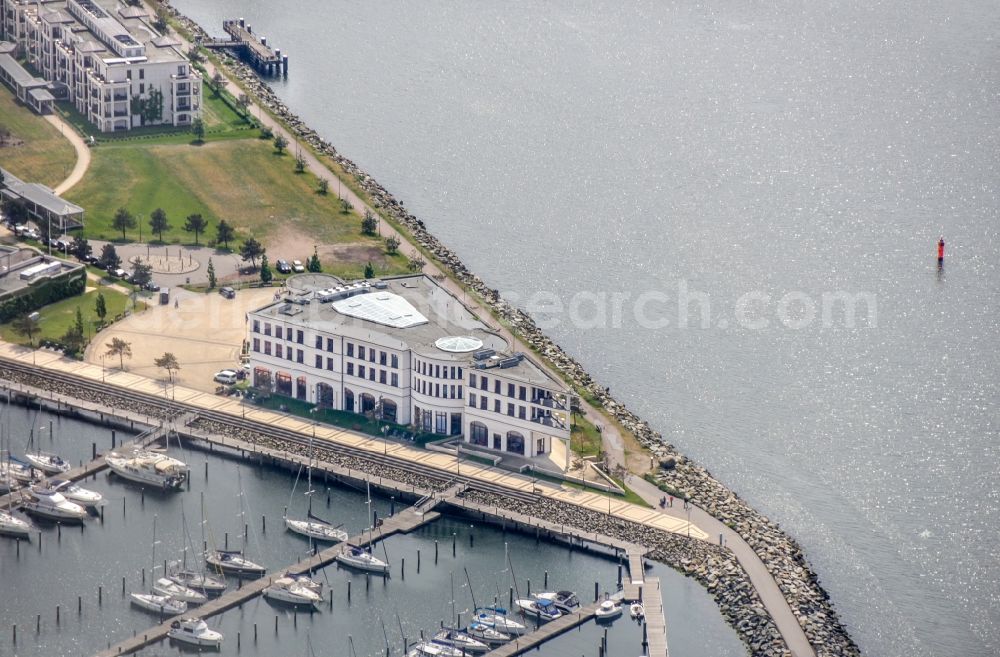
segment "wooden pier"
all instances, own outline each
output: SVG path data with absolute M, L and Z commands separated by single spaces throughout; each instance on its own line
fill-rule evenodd
M 541 644 L 565 632 L 594 618 L 596 612 L 602 601 L 581 607 L 575 614 L 564 614 L 557 619 L 543 624 L 534 631 L 516 638 L 512 641 L 502 645 L 487 653 L 486 657 L 514 657 L 537 647 Z M 610 599 L 620 600 L 620 593 Z
M 241 582 L 240 588 L 228 591 L 200 606 L 193 608 L 180 616 L 195 616 L 205 619 L 242 604 L 261 594 L 272 582 L 275 577 L 279 577 L 286 572 L 313 572 L 333 562 L 346 544 L 338 543 L 298 562 L 279 569 L 272 569 L 273 574 L 254 580 Z M 397 533 L 408 533 L 440 517 L 439 513 L 428 510 L 417 514 L 410 508 L 383 520 L 379 527 L 350 538 L 346 543 L 362 547 Z M 169 618 L 142 633 L 113 645 L 98 653 L 95 657 L 112 657 L 132 653 L 165 639 L 171 624 L 179 616 Z M 371 577 L 381 577 L 373 573 Z
M 252 32 L 251 26 L 246 24 L 243 18 L 223 20 L 223 29 L 230 36 L 230 40 L 218 39 L 201 42 L 206 48 L 223 48 L 236 50 L 240 56 L 262 74 L 288 76 L 288 55 L 283 56 L 280 49 L 272 49 L 267 43 L 267 39 Z

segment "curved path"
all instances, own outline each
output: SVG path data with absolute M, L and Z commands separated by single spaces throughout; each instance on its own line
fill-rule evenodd
M 54 192 L 60 196 L 81 181 L 91 163 L 91 153 L 83 138 L 79 135 L 73 127 L 56 115 L 50 114 L 44 117 L 48 122 L 60 130 L 61 134 L 72 144 L 76 152 L 77 160 L 69 176 L 54 188 Z

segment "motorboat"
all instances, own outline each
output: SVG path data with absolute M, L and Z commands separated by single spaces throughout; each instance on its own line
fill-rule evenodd
M 22 505 L 25 511 L 39 517 L 62 522 L 81 522 L 87 515 L 86 510 L 78 504 L 67 500 L 61 493 L 44 488 L 31 488 L 22 499 Z
M 528 628 L 523 624 L 509 617 L 505 608 L 499 607 L 488 607 L 477 609 L 473 620 L 479 623 L 505 633 L 513 635 L 520 635 L 526 633 Z
M 318 605 L 322 600 L 321 595 L 310 586 L 290 577 L 280 577 L 272 582 L 269 586 L 263 589 L 263 595 L 269 599 L 295 605 Z
M 228 585 L 223 578 L 213 576 L 191 570 L 177 570 L 166 575 L 168 579 L 179 585 L 210 595 L 217 595 L 225 591 Z
M 130 599 L 132 604 L 148 611 L 154 612 L 164 616 L 174 616 L 185 613 L 188 607 L 186 602 L 172 599 L 168 596 L 155 594 L 130 593 Z
M 83 488 L 71 481 L 63 479 L 51 479 L 45 484 L 45 488 L 59 492 L 68 500 L 86 507 L 92 507 L 96 508 L 104 503 L 103 495 L 95 491 Z
M 523 614 L 535 617 L 541 621 L 549 621 L 554 620 L 562 616 L 562 612 L 559 611 L 551 600 L 543 599 L 531 598 L 529 599 L 515 599 L 515 605 Z
M 622 605 L 612 600 L 604 600 L 595 612 L 596 621 L 606 621 L 615 619 L 621 616 L 623 612 Z
M 475 621 L 470 624 L 466 631 L 468 635 L 490 646 L 496 646 L 511 641 L 513 637 L 509 634 L 505 633 L 485 624 Z
M 49 475 L 65 473 L 71 469 L 71 464 L 57 455 L 44 452 L 26 452 L 25 457 L 31 464 L 34 467 Z
M 464 653 L 484 653 L 489 650 L 489 646 L 485 643 L 460 630 L 452 628 L 441 628 L 432 636 L 432 642 L 441 645 L 453 647 Z
M 222 633 L 211 629 L 203 619 L 190 617 L 172 621 L 167 636 L 171 639 L 196 646 L 216 648 L 220 647 L 224 637 Z
M 328 523 L 317 520 L 313 517 L 307 520 L 299 520 L 286 517 L 284 519 L 287 530 L 312 538 L 314 540 L 334 543 L 348 541 L 349 535 L 345 531 Z
M 533 595 L 537 599 L 551 601 L 558 610 L 565 614 L 575 613 L 580 607 L 580 603 L 575 593 L 570 591 L 559 591 L 555 592 L 544 592 Z
M 114 452 L 107 455 L 105 460 L 111 470 L 116 474 L 133 482 L 165 489 L 179 489 L 187 479 L 187 465 L 179 460 L 158 452 L 142 450 L 124 453 Z
M 640 619 L 644 618 L 644 608 L 642 604 L 638 602 L 635 602 L 630 605 L 629 609 L 631 618 L 636 619 Z
M 453 647 L 433 642 L 419 642 L 407 653 L 407 657 L 464 657 L 462 651 Z
M 389 567 L 387 563 L 375 557 L 367 551 L 359 547 L 351 545 L 345 545 L 341 551 L 336 557 L 336 560 L 343 565 L 366 571 L 381 573 L 388 573 Z
M 264 567 L 244 557 L 241 551 L 211 550 L 205 555 L 206 563 L 224 573 L 242 577 L 260 577 L 267 571 Z
M 175 582 L 168 578 L 164 577 L 158 579 L 154 582 L 152 587 L 153 593 L 167 596 L 174 600 L 183 601 L 190 604 L 204 604 L 207 600 L 207 596 L 202 593 Z
M 0 534 L 11 536 L 17 538 L 29 538 L 32 527 L 30 523 L 6 511 L 0 510 Z

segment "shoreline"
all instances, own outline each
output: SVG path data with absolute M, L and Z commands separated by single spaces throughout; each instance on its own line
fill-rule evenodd
M 687 459 L 679 450 L 623 404 L 616 400 L 586 372 L 582 365 L 538 329 L 531 317 L 506 301 L 468 268 L 453 251 L 428 232 L 422 221 L 412 214 L 380 184 L 295 115 L 251 68 L 226 53 L 220 53 L 220 59 L 229 73 L 245 85 L 256 101 L 319 154 L 328 156 L 353 178 L 369 197 L 374 207 L 405 229 L 407 240 L 426 251 L 460 284 L 476 293 L 494 314 L 505 323 L 512 333 L 533 349 L 575 386 L 597 401 L 597 406 L 618 422 L 659 460 L 656 479 L 671 488 L 688 494 L 694 503 L 738 533 L 753 549 L 777 583 L 817 655 L 861 655 L 860 650 L 847 631 L 796 540 L 783 532 L 778 525 L 753 508 L 711 475 L 708 469 Z M 166 1 L 159 3 L 193 35 L 205 37 L 208 33 L 196 23 L 181 14 Z

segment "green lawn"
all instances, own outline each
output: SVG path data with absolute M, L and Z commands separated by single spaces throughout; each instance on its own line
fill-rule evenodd
M 0 85 L 0 124 L 12 133 L 13 138 L 24 144 L 0 146 L 0 166 L 27 182 L 39 182 L 53 187 L 63 180 L 73 168 L 76 159 L 74 149 L 58 130 L 44 119 L 18 103 L 8 87 Z
M 107 321 L 111 321 L 132 304 L 128 295 L 108 288 L 98 290 L 92 290 L 78 296 L 68 298 L 39 309 L 41 334 L 33 339 L 36 345 L 42 340 L 60 340 L 74 322 L 76 309 L 80 308 L 83 316 L 85 329 L 88 339 L 95 334 L 98 319 L 95 310 L 98 293 L 104 293 L 107 310 Z M 9 323 L 0 325 L 0 336 L 4 341 L 28 345 L 28 340 L 14 332 Z
M 157 207 L 165 209 L 172 227 L 164 236 L 165 241 L 193 242 L 193 237 L 182 229 L 184 218 L 191 213 L 201 213 L 209 222 L 208 238 L 213 236 L 219 219 L 224 218 L 243 236 L 252 235 L 263 240 L 289 223 L 321 243 L 366 242 L 360 232 L 360 217 L 354 212 L 347 214 L 341 212 L 335 195 L 320 195 L 315 192 L 316 178 L 310 174 L 295 174 L 292 155 L 276 155 L 270 143 L 255 138 L 193 145 L 170 145 L 129 142 L 103 144 L 96 149 L 91 167 L 83 181 L 66 196 L 87 209 L 86 236 L 114 238 L 116 232 L 110 225 L 116 208 L 123 207 L 145 218 L 144 235 L 148 235 L 148 216 Z M 127 238 L 138 239 L 138 231 L 132 231 Z
M 571 433 L 571 448 L 574 453 L 581 456 L 597 456 L 601 454 L 602 450 L 602 437 L 594 425 L 589 422 L 586 418 L 577 416 L 573 425 Z

